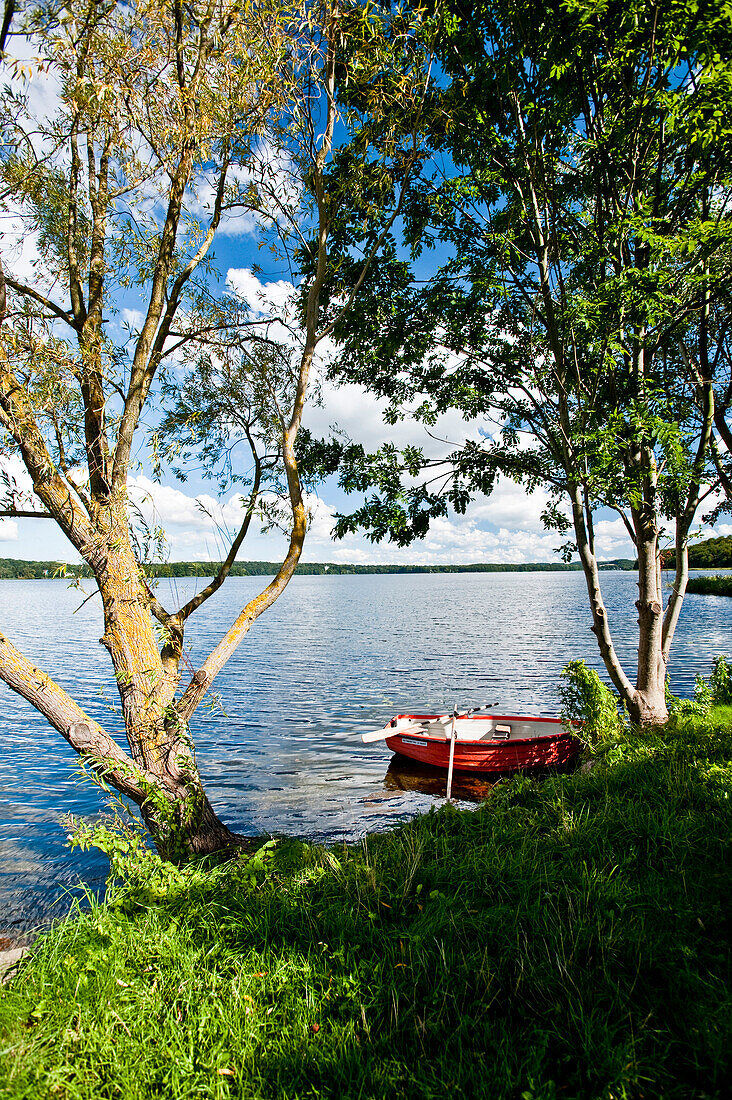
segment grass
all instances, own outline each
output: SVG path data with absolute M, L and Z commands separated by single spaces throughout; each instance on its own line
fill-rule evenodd
M 732 574 L 725 575 L 703 576 L 689 578 L 687 585 L 687 593 L 724 596 L 732 596 Z
M 0 1098 L 268 1097 L 399 1098 L 489 1097 L 525 1100 L 729 1097 L 731 1070 L 730 924 L 732 809 L 732 709 L 704 721 L 680 718 L 666 733 L 634 733 L 621 744 L 607 745 L 592 770 L 538 782 L 521 776 L 500 786 L 475 813 L 447 807 L 354 847 L 329 850 L 284 840 L 254 867 L 242 861 L 134 882 L 44 936 L 0 997 Z

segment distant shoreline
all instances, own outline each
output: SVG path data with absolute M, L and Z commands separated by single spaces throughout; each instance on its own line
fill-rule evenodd
M 479 563 L 432 565 L 408 564 L 299 563 L 296 570 L 297 575 L 395 575 L 414 574 L 558 572 L 575 572 L 581 570 L 581 563 L 552 561 L 528 563 Z M 76 578 L 92 577 L 91 570 L 82 563 L 66 564 L 56 561 L 43 561 L 0 558 L 0 579 L 47 579 L 57 576 Z M 693 570 L 726 570 L 732 568 L 732 536 L 717 536 L 698 542 L 692 542 L 689 547 L 689 568 Z M 199 578 L 210 577 L 218 572 L 222 563 L 211 561 L 201 562 L 179 561 L 163 563 L 157 562 L 145 564 L 145 574 L 150 577 Z M 280 562 L 250 561 L 236 561 L 231 570 L 231 576 L 274 576 L 280 567 Z M 600 570 L 632 571 L 637 569 L 637 562 L 627 557 L 598 562 Z M 662 555 L 664 569 L 672 567 L 673 554 L 666 548 Z
M 297 575 L 313 576 L 342 575 L 393 575 L 435 573 L 511 573 L 534 572 L 576 572 L 581 570 L 581 563 L 539 562 L 535 563 L 479 563 L 456 565 L 382 565 L 378 564 L 366 565 L 335 563 L 300 563 L 295 571 Z M 0 579 L 51 579 L 55 577 L 82 578 L 92 577 L 88 566 L 48 561 L 27 561 L 12 559 L 0 559 Z M 150 563 L 145 567 L 146 575 L 151 577 L 192 578 L 210 577 L 219 570 L 220 562 L 172 562 L 168 563 Z M 231 570 L 231 576 L 271 576 L 277 573 L 280 563 L 266 562 L 235 562 Z M 616 570 L 631 571 L 636 567 L 632 559 L 615 559 L 599 563 L 600 570 Z

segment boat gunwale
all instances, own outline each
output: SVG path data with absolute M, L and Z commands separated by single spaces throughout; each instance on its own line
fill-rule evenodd
M 563 725 L 563 719 L 554 717 L 509 715 L 497 714 L 472 713 L 474 714 L 460 714 L 456 715 L 456 721 L 478 721 L 491 720 L 532 722 Z M 406 713 L 396 715 L 397 720 L 401 718 L 406 719 L 423 720 L 452 719 L 452 714 L 413 714 Z
M 562 730 L 555 733 L 529 737 L 502 739 L 504 738 L 476 738 L 456 739 L 456 747 L 459 751 L 464 745 L 481 745 L 492 744 L 496 747 L 529 743 L 534 743 L 540 740 L 557 739 L 561 737 L 577 737 L 572 731 Z M 385 738 L 385 742 L 388 746 L 390 740 L 397 737 L 406 737 L 413 741 L 421 738 L 426 743 L 431 741 L 441 744 L 450 740 L 449 736 L 417 733 L 400 733 L 396 731 Z
M 523 744 L 563 737 L 575 737 L 575 732 L 567 728 L 562 719 L 551 717 L 480 714 L 457 716 L 457 721 L 482 721 L 491 720 L 503 722 L 529 722 L 561 726 L 561 729 L 548 733 L 540 733 L 530 736 L 503 738 L 489 737 L 490 729 L 480 737 L 456 737 L 456 746 L 492 744 L 496 747 Z M 395 727 L 385 738 L 386 745 L 394 738 L 406 736 L 411 739 L 422 738 L 425 743 L 434 742 L 441 744 L 450 740 L 449 727 L 441 733 L 420 732 L 404 730 L 400 731 Z M 399 714 L 395 718 L 418 721 L 427 721 L 442 718 L 444 723 L 444 715 Z M 389 729 L 388 724 L 383 730 Z

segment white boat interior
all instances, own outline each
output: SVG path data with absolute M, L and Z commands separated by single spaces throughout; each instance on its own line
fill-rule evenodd
M 457 717 L 455 721 L 456 741 L 530 739 L 553 736 L 564 732 L 564 728 L 556 722 L 538 718 L 482 715 L 473 717 Z M 397 734 L 449 738 L 452 724 L 452 717 L 448 715 L 437 716 L 398 716 L 395 726 L 390 723 L 385 728 L 385 736 L 393 736 Z

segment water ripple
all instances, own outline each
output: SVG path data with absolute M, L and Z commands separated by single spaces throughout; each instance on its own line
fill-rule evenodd
M 352 840 L 372 830 L 386 828 L 428 807 L 439 793 L 432 781 L 418 784 L 389 768 L 391 756 L 383 745 L 363 746 L 357 736 L 399 711 L 439 711 L 486 702 L 508 710 L 555 714 L 559 673 L 568 660 L 579 657 L 601 670 L 582 575 L 575 573 L 296 577 L 278 603 L 254 627 L 215 683 L 225 712 L 199 710 L 193 730 L 199 761 L 212 802 L 228 825 L 244 833 L 292 833 L 320 840 Z M 100 888 L 106 862 L 93 854 L 68 853 L 60 823 L 63 813 L 94 814 L 102 808 L 97 791 L 78 777 L 71 749 L 20 699 L 0 684 L 2 752 L 0 763 L 0 928 L 25 928 L 62 909 L 69 901 L 64 892 L 81 878 Z M 123 736 L 114 704 L 117 693 L 99 637 L 103 628 L 96 598 L 76 611 L 83 597 L 60 581 L 3 581 L 0 585 L 0 621 L 9 637 L 71 692 L 114 736 Z M 732 601 L 691 595 L 685 603 L 672 656 L 671 681 L 675 692 L 690 695 L 696 673 L 708 673 L 714 654 L 732 650 Z M 246 601 L 262 587 L 259 578 L 233 578 L 199 613 L 187 637 L 193 667 L 200 663 Z M 606 573 L 602 582 L 617 649 L 631 676 L 634 668 L 635 574 Z M 201 581 L 160 582 L 163 603 L 187 598 Z

